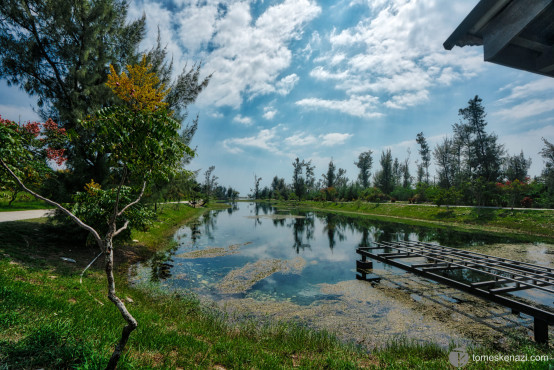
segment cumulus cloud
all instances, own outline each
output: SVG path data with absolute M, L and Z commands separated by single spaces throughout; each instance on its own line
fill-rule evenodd
M 554 98 L 547 98 L 554 94 L 554 81 L 550 78 L 543 77 L 522 85 L 518 84 L 512 84 L 501 89 L 501 91 L 508 91 L 508 96 L 498 100 L 496 105 L 501 107 L 492 114 L 506 119 L 523 119 L 540 115 L 545 113 L 554 111 Z
M 322 146 L 332 146 L 344 144 L 345 141 L 351 137 L 352 137 L 352 134 L 344 133 L 328 133 L 330 134 L 321 135 L 320 137 Z
M 244 149 L 249 148 L 253 148 L 265 150 L 274 153 L 280 153 L 276 140 L 277 138 L 277 130 L 278 126 L 272 127 L 274 128 L 260 130 L 256 135 L 248 137 L 227 139 L 223 141 L 223 146 L 228 152 L 236 154 L 244 152 Z
M 279 79 L 280 75 L 291 64 L 292 54 L 289 44 L 302 36 L 305 25 L 319 15 L 321 10 L 314 0 L 286 0 L 279 4 L 270 6 L 254 20 L 251 10 L 251 1 L 237 0 L 215 1 L 172 0 L 165 4 L 157 0 L 136 0 L 129 11 L 129 18 L 135 19 L 147 13 L 147 35 L 146 46 L 155 45 L 158 28 L 169 53 L 174 57 L 176 70 L 180 71 L 190 59 L 203 62 L 203 72 L 214 73 L 210 84 L 197 100 L 198 106 L 230 106 L 238 109 L 244 100 L 260 95 L 275 93 L 286 96 L 298 81 L 298 75 L 292 74 Z
M 284 141 L 286 145 L 291 146 L 299 147 L 303 146 L 312 145 L 316 143 L 318 139 L 314 136 L 303 133 L 298 133 L 286 138 Z
M 241 124 L 245 126 L 251 126 L 253 123 L 252 119 L 249 117 L 243 117 L 241 114 L 237 115 L 233 118 L 233 122 L 236 122 Z
M 272 120 L 275 116 L 277 114 L 277 110 L 273 107 L 271 106 L 267 106 L 269 107 L 264 107 L 264 110 L 263 117 L 268 120 Z
M 380 0 L 376 1 L 354 0 L 349 5 L 367 5 L 376 16 L 360 20 L 356 25 L 339 30 L 335 29 L 327 36 L 332 50 L 314 60 L 323 64 L 314 67 L 309 75 L 313 78 L 331 82 L 335 81 L 335 89 L 344 91 L 349 97 L 349 101 L 357 101 L 362 96 L 369 93 L 382 97 L 382 103 L 372 109 L 375 114 L 383 107 L 401 109 L 419 104 L 428 100 L 431 89 L 438 86 L 448 86 L 455 81 L 474 77 L 483 67 L 481 51 L 474 48 L 456 48 L 451 51 L 445 51 L 442 46 L 444 40 L 471 8 L 472 4 L 455 2 L 439 2 L 432 0 Z
M 286 76 L 276 83 L 276 92 L 280 94 L 281 95 L 287 95 L 294 87 L 299 80 L 299 79 L 298 75 L 297 75 L 293 73 L 293 74 Z
M 505 119 L 522 119 L 540 115 L 544 113 L 554 111 L 554 98 L 549 99 L 536 99 L 528 100 L 519 104 L 511 105 L 507 108 L 498 110 L 492 114 L 499 116 Z
M 296 104 L 302 107 L 314 109 L 319 108 L 334 110 L 354 116 L 365 118 L 372 118 L 381 117 L 383 114 L 379 112 L 375 111 L 375 106 L 378 101 L 378 98 L 367 95 L 365 96 L 352 96 L 347 100 L 330 100 L 315 98 L 308 98 L 297 101 Z
M 278 80 L 280 73 L 290 65 L 293 56 L 288 44 L 302 35 L 303 25 L 314 18 L 320 13 L 320 9 L 313 0 L 286 0 L 282 3 L 270 7 L 254 21 L 251 16 L 249 3 L 245 2 L 229 4 L 226 15 L 215 22 L 214 35 L 209 41 L 213 49 L 205 58 L 205 70 L 215 72 L 210 85 L 197 101 L 202 105 L 231 106 L 237 108 L 242 104 L 243 99 L 271 93 L 287 95 L 299 79 L 295 73 Z

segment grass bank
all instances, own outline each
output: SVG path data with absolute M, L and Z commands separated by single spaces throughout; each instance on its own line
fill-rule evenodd
M 102 368 L 107 362 L 123 326 L 123 321 L 116 309 L 106 298 L 106 281 L 100 262 L 87 273 L 81 286 L 79 279 L 80 272 L 96 254 L 96 249 L 73 245 L 71 238 L 55 227 L 36 220 L 0 223 L 0 351 L 0 368 Z M 327 333 L 313 331 L 298 325 L 279 323 L 261 326 L 253 322 L 230 325 L 221 313 L 203 305 L 193 296 L 183 296 L 165 293 L 154 288 L 145 289 L 127 285 L 125 271 L 119 271 L 116 277 L 118 293 L 127 303 L 129 309 L 139 322 L 139 328 L 132 334 L 127 350 L 120 362 L 120 368 L 204 368 L 211 369 L 234 368 L 327 368 L 336 369 L 373 368 L 398 368 L 442 369 L 449 367 L 448 352 L 433 345 L 420 345 L 400 340 L 369 354 L 353 346 L 343 344 Z M 185 207 L 170 207 L 162 211 L 157 222 L 148 233 L 134 233 L 133 238 L 137 240 L 132 247 L 119 248 L 119 259 L 125 262 L 130 249 L 140 249 L 144 254 L 168 247 L 170 236 L 183 220 L 197 217 L 203 211 Z M 534 368 L 525 363 L 484 363 L 469 363 L 468 368 Z M 545 354 L 546 348 L 520 343 L 514 345 L 514 354 Z M 75 258 L 76 264 L 64 262 L 60 257 Z M 478 354 L 495 353 L 491 350 L 479 349 Z M 533 364 L 547 368 L 547 362 Z
M 9 206 L 9 201 L 11 197 L 10 193 L 0 191 L 0 212 L 7 212 L 27 210 L 48 209 L 54 208 L 45 202 L 38 200 L 27 194 L 23 192 L 19 193 L 14 201 Z
M 543 238 L 554 238 L 554 210 L 517 210 L 469 207 L 442 207 L 422 205 L 414 205 L 395 203 L 339 202 L 325 202 L 306 201 L 302 202 L 286 203 L 280 202 L 276 205 L 299 208 L 309 210 L 316 210 L 336 212 L 354 215 L 365 215 L 383 220 L 433 226 L 446 226 L 461 230 L 468 230 L 499 233 L 504 234 L 523 234 Z

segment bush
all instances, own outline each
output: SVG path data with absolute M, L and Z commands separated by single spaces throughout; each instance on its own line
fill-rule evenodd
M 106 234 L 108 230 L 109 221 L 113 213 L 105 211 L 114 209 L 117 193 L 117 189 L 102 190 L 98 184 L 92 181 L 85 186 L 86 192 L 78 192 L 73 196 L 74 203 L 70 206 L 69 210 L 84 222 L 94 228 L 102 234 Z M 117 228 L 122 227 L 126 221 L 129 221 L 129 227 L 117 236 L 118 239 L 129 240 L 131 229 L 145 230 L 151 222 L 155 215 L 153 211 L 140 203 L 130 208 L 118 220 Z M 67 229 L 76 235 L 86 235 L 89 233 L 82 229 L 60 210 L 56 210 L 55 220 L 66 225 Z M 134 200 L 134 194 L 131 187 L 123 186 L 120 193 L 120 201 L 119 211 L 124 205 L 128 204 Z
M 529 197 L 525 197 L 520 201 L 521 205 L 525 208 L 531 208 L 531 207 L 533 203 L 533 199 Z
M 412 198 L 414 194 L 414 190 L 410 188 L 400 187 L 395 187 L 395 188 L 391 193 L 391 197 L 397 199 L 395 200 L 404 201 L 408 201 L 410 197 L 411 198 Z
M 371 187 L 373 188 L 368 188 L 362 191 L 361 194 L 361 198 L 366 201 L 373 202 L 379 202 L 386 201 L 390 199 L 389 196 L 388 196 L 381 192 L 381 190 L 375 187 Z

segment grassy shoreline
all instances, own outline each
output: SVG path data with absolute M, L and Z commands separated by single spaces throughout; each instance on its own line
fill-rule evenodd
M 339 203 L 327 202 L 303 201 L 301 202 L 271 202 L 278 207 L 292 207 L 303 210 L 341 213 L 354 216 L 362 216 L 379 220 L 423 226 L 438 227 L 447 227 L 455 230 L 493 233 L 512 236 L 519 238 L 534 237 L 540 240 L 549 240 L 554 243 L 554 210 L 520 210 L 462 207 L 441 207 L 420 205 L 356 202 L 345 202 Z
M 106 364 L 123 325 L 120 315 L 106 297 L 106 285 L 100 261 L 85 276 L 83 285 L 79 284 L 79 274 L 96 253 L 95 249 L 77 248 L 69 240 L 58 237 L 60 232 L 43 223 L 32 221 L 20 221 L 0 224 L 0 301 L 0 368 L 99 368 Z M 410 368 L 441 369 L 449 366 L 447 351 L 432 344 L 408 343 L 400 339 L 368 354 L 352 345 L 341 343 L 330 334 L 311 330 L 296 324 L 281 323 L 259 326 L 255 322 L 230 325 L 219 311 L 203 306 L 194 296 L 181 296 L 127 285 L 125 269 L 121 269 L 116 276 L 119 296 L 126 300 L 128 306 L 139 322 L 139 328 L 133 333 L 119 368 L 334 368 Z M 139 241 L 118 250 L 120 262 L 128 263 L 135 258 L 145 258 L 153 252 L 169 248 L 174 230 L 187 221 L 200 216 L 205 210 L 171 206 L 164 209 L 155 225 L 146 233 L 133 233 L 133 238 Z M 466 368 L 534 368 L 527 363 L 470 363 Z M 548 349 L 526 342 L 513 345 L 514 353 L 542 354 Z M 494 354 L 495 350 L 479 348 L 469 353 Z M 70 264 L 61 260 L 61 256 L 74 258 L 78 263 Z M 536 365 L 548 367 L 545 362 Z

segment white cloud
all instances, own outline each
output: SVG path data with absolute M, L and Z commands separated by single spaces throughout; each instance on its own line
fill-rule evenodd
M 207 74 L 214 73 L 210 84 L 197 100 L 198 106 L 230 106 L 238 109 L 244 99 L 249 99 L 257 95 L 275 93 L 286 95 L 298 80 L 298 76 L 290 75 L 279 81 L 279 74 L 291 65 L 292 54 L 289 44 L 302 36 L 304 26 L 320 14 L 321 10 L 314 0 L 286 0 L 279 4 L 270 6 L 257 19 L 253 19 L 250 6 L 252 2 L 247 0 L 208 1 L 175 0 L 171 1 L 171 8 L 156 0 L 136 0 L 129 10 L 129 19 L 138 19 L 144 12 L 147 16 L 147 39 L 143 46 L 150 47 L 156 44 L 157 32 L 159 27 L 162 41 L 175 62 L 176 72 L 180 72 L 190 59 L 203 62 L 203 71 Z
M 302 51 L 301 54 L 304 55 L 306 60 L 310 59 L 314 51 L 314 50 L 318 50 L 321 44 L 321 38 L 318 32 L 314 31 L 311 36 L 310 40 L 306 46 Z
M 526 101 L 516 105 L 511 105 L 507 108 L 499 110 L 492 114 L 499 116 L 503 118 L 512 120 L 521 119 L 527 118 L 535 116 L 548 112 L 554 111 L 554 98 L 549 99 L 534 99 Z
M 457 48 L 451 51 L 444 50 L 442 44 L 446 38 L 469 11 L 474 4 L 454 2 L 439 2 L 435 0 L 352 0 L 350 6 L 364 4 L 370 7 L 376 16 L 369 18 L 364 18 L 354 26 L 340 30 L 334 29 L 327 38 L 332 47 L 330 52 L 314 60 L 325 65 L 313 67 L 310 76 L 319 80 L 336 81 L 335 88 L 346 92 L 352 101 L 369 92 L 382 97 L 383 105 L 389 108 L 400 109 L 419 104 L 427 100 L 432 88 L 438 86 L 448 86 L 454 81 L 474 77 L 484 66 L 479 50 L 472 48 Z M 376 106 L 373 111 L 378 111 L 381 106 Z
M 511 90 L 510 94 L 506 97 L 499 100 L 499 103 L 509 103 L 515 100 L 527 98 L 534 95 L 539 94 L 550 93 L 554 93 L 554 79 L 546 77 L 541 78 L 533 81 L 523 85 L 519 85 L 506 87 L 500 90 L 510 89 Z
M 228 152 L 236 154 L 243 152 L 245 148 L 255 148 L 265 150 L 274 153 L 280 153 L 276 141 L 278 139 L 277 134 L 277 128 L 280 126 L 276 126 L 270 129 L 262 129 L 254 136 L 239 138 L 231 138 L 223 141 L 223 146 Z
M 328 133 L 330 134 L 320 135 L 321 143 L 322 146 L 331 146 L 340 145 L 344 144 L 344 142 L 354 135 L 346 133 Z
M 280 94 L 281 95 L 285 95 L 289 94 L 299 80 L 299 79 L 298 75 L 297 75 L 293 73 L 293 74 L 286 76 L 276 83 L 276 92 Z
M 241 114 L 237 115 L 233 118 L 233 122 L 236 122 L 241 124 L 245 126 L 251 126 L 253 123 L 251 118 L 249 117 L 243 117 Z
M 330 72 L 323 67 L 321 66 L 317 66 L 310 72 L 310 76 L 315 78 L 316 79 L 325 81 L 326 80 L 341 80 L 349 76 L 348 72 L 344 71 L 340 72 Z
M 394 95 L 392 99 L 384 103 L 384 105 L 390 108 L 399 109 L 404 109 L 407 107 L 414 106 L 424 101 L 428 100 L 428 90 L 422 90 L 414 93 L 406 93 L 402 95 Z
M 215 111 L 211 111 L 213 112 L 208 113 L 211 117 L 219 119 L 219 118 L 223 118 L 224 116 L 221 112 Z
M 317 142 L 317 138 L 316 137 L 312 135 L 308 135 L 304 133 L 298 133 L 286 138 L 284 141 L 285 144 L 289 146 L 303 146 L 312 145 L 316 143 Z
M 378 98 L 368 95 L 366 96 L 353 96 L 346 100 L 328 100 L 316 98 L 307 98 L 296 102 L 297 105 L 304 107 L 313 109 L 320 108 L 334 110 L 354 116 L 365 118 L 372 118 L 381 117 L 382 113 L 375 111 L 375 106 L 378 101 Z
M 282 3 L 270 7 L 255 20 L 252 19 L 249 3 L 243 2 L 228 4 L 227 14 L 220 19 L 215 20 L 214 35 L 210 40 L 210 45 L 215 49 L 205 55 L 204 71 L 214 72 L 213 78 L 205 92 L 198 99 L 199 105 L 206 106 L 210 105 L 240 107 L 244 98 L 249 99 L 258 95 L 277 93 L 283 95 L 288 94 L 298 80 L 298 75 L 292 74 L 278 81 L 279 74 L 291 65 L 292 53 L 288 44 L 302 35 L 303 25 L 315 18 L 322 11 L 313 0 L 286 0 Z
M 268 120 L 272 120 L 275 116 L 277 114 L 277 110 L 273 107 L 271 106 L 267 106 L 269 107 L 264 107 L 264 110 L 263 117 Z
M 195 53 L 209 42 L 215 31 L 216 18 L 218 13 L 217 4 L 208 4 L 202 7 L 194 6 L 187 6 L 174 17 L 176 20 L 178 26 L 177 33 L 179 36 L 179 41 L 183 47 L 185 47 L 189 53 Z

